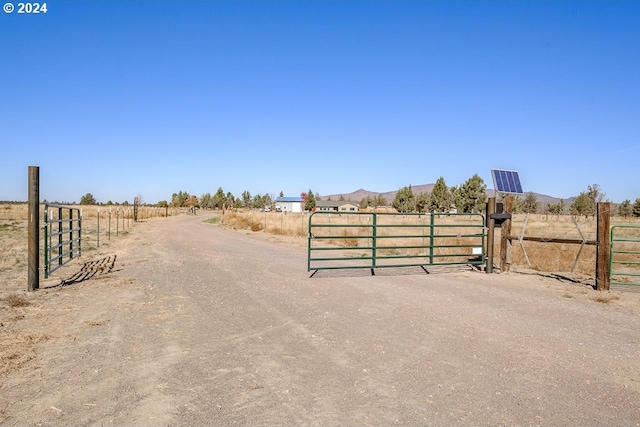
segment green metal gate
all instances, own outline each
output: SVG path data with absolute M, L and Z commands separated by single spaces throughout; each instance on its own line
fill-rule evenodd
M 73 208 L 66 206 L 50 204 L 45 204 L 44 217 L 44 257 L 45 279 L 54 271 L 73 259 L 81 256 L 81 232 L 82 214 L 80 208 Z
M 610 264 L 609 268 L 610 276 L 610 283 L 620 285 L 631 285 L 640 286 L 640 254 L 640 226 L 627 225 L 611 226 L 610 237 Z
M 368 268 L 372 269 L 379 268 L 465 264 L 470 265 L 482 265 L 485 261 L 485 222 L 482 214 L 446 214 L 352 213 L 313 212 L 309 219 L 308 252 L 308 271 L 315 270 Z

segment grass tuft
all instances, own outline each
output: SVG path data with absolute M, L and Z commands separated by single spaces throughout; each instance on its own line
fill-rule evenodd
M 16 294 L 11 294 L 3 298 L 3 299 L 10 307 L 14 308 L 19 307 L 25 307 L 31 305 L 31 304 L 24 295 Z
M 601 303 L 606 304 L 616 300 L 619 300 L 620 297 L 616 295 L 606 294 L 599 294 L 597 295 L 592 295 L 590 298 L 592 301 Z

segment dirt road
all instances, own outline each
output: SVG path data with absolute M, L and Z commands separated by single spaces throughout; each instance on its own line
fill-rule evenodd
M 373 277 L 366 272 L 327 272 L 308 277 L 305 246 L 258 234 L 230 230 L 203 221 L 203 216 L 185 216 L 141 223 L 106 256 L 118 255 L 113 271 L 82 282 L 27 294 L 28 307 L 0 306 L 3 340 L 26 350 L 6 359 L 10 365 L 0 376 L 0 424 L 9 425 L 473 425 L 640 425 L 640 313 L 637 294 L 624 295 L 605 304 L 594 300 L 595 291 L 534 276 L 492 275 L 466 270 L 428 274 L 413 270 L 380 271 Z

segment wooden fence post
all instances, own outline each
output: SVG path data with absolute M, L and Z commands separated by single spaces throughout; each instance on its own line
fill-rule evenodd
M 503 221 L 501 225 L 501 235 L 500 258 L 500 272 L 508 272 L 510 267 L 511 259 L 511 242 L 508 238 L 511 234 L 511 220 L 510 218 Z M 509 195 L 504 199 L 503 212 L 508 213 L 512 213 L 513 207 L 513 195 Z
M 596 285 L 596 289 L 601 291 L 610 289 L 610 207 L 610 203 L 606 202 L 597 202 L 597 234 Z
M 39 206 L 40 202 L 39 197 L 39 166 L 28 166 L 28 213 L 29 217 L 28 228 L 28 291 L 33 291 L 39 288 L 39 277 L 40 273 L 39 264 L 39 247 L 40 232 L 39 223 L 40 213 Z

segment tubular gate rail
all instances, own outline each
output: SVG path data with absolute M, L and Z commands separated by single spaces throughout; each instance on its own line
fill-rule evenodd
M 44 217 L 44 257 L 45 279 L 54 271 L 73 259 L 81 255 L 81 227 L 82 217 L 80 208 L 73 208 L 66 206 L 50 204 L 45 204 Z
M 308 254 L 308 270 L 371 268 L 402 267 L 464 264 L 471 265 L 479 265 L 484 264 L 485 223 L 483 214 L 447 214 L 351 213 L 315 212 L 309 216 Z
M 610 237 L 610 264 L 609 268 L 610 276 L 610 283 L 620 285 L 633 285 L 640 286 L 640 226 L 627 225 L 611 226 Z M 633 279 L 626 280 L 622 280 L 623 276 L 625 278 L 638 277 L 637 281 L 632 282 Z M 617 265 L 619 269 L 614 269 Z M 618 281 L 613 279 L 618 277 Z

